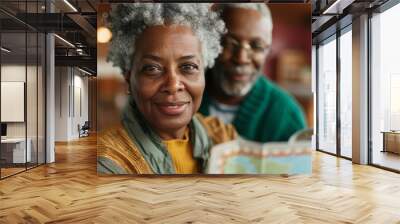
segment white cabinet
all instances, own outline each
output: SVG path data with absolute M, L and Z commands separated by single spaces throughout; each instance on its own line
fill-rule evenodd
M 30 138 L 26 139 L 26 143 L 24 138 L 9 138 L 5 139 L 1 140 L 2 149 L 2 153 L 4 152 L 8 152 L 6 158 L 2 156 L 6 161 L 8 163 L 20 163 L 31 162 L 32 160 L 32 155 L 31 150 L 32 146 L 32 142 Z M 25 144 L 27 143 L 26 152 L 25 149 Z

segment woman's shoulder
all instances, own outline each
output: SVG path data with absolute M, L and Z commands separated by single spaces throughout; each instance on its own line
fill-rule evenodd
M 204 116 L 200 113 L 196 113 L 196 118 L 202 123 L 205 128 L 207 132 L 207 133 L 213 142 L 213 144 L 218 144 L 234 140 L 238 137 L 238 135 L 233 125 L 231 124 L 226 124 L 220 119 L 216 117 L 212 116 Z
M 103 145 L 112 146 L 120 144 L 126 144 L 126 140 L 127 134 L 124 128 L 124 127 L 120 124 L 113 126 L 106 129 L 98 133 L 98 145 Z
M 98 171 L 100 172 L 109 170 L 111 171 L 107 173 L 122 174 L 151 174 L 152 172 L 150 168 L 142 155 L 138 149 L 135 142 L 132 141 L 125 129 L 122 125 L 117 125 L 103 131 L 99 133 L 97 141 L 97 154 L 98 168 L 100 167 L 105 168 Z

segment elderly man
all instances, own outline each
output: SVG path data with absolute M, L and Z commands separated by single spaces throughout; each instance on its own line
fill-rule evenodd
M 206 115 L 215 115 L 227 123 L 233 123 L 237 131 L 241 136 L 250 140 L 262 142 L 277 141 L 287 141 L 290 136 L 297 131 L 305 128 L 305 118 L 302 110 L 293 98 L 286 92 L 266 78 L 262 73 L 264 64 L 270 48 L 272 39 L 272 20 L 268 7 L 262 3 L 239 3 L 235 4 L 219 4 L 216 10 L 220 10 L 222 17 L 226 24 L 228 31 L 222 39 L 223 51 L 219 56 L 214 67 L 207 72 L 207 81 L 205 94 L 201 105 L 200 112 Z

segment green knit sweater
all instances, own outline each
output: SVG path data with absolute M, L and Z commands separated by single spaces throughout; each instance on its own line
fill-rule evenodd
M 233 123 L 237 131 L 241 136 L 250 140 L 261 142 L 282 141 L 287 141 L 293 133 L 306 127 L 306 124 L 304 114 L 301 108 L 295 100 L 285 91 L 270 81 L 264 76 L 260 76 L 249 93 L 241 103 L 237 112 L 234 118 Z M 206 89 L 199 112 L 207 116 L 209 115 L 209 109 L 211 101 Z

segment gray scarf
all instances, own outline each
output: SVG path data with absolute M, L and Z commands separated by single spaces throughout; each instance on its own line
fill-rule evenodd
M 131 95 L 127 104 L 122 114 L 122 123 L 132 141 L 137 145 L 139 150 L 155 174 L 175 174 L 176 172 L 171 157 L 161 139 L 153 130 L 137 108 L 137 107 Z M 207 134 L 206 130 L 198 119 L 194 116 L 189 124 L 190 140 L 192 146 L 194 159 L 198 160 L 201 165 L 202 165 L 201 170 L 205 171 L 209 156 L 209 153 L 212 143 Z

